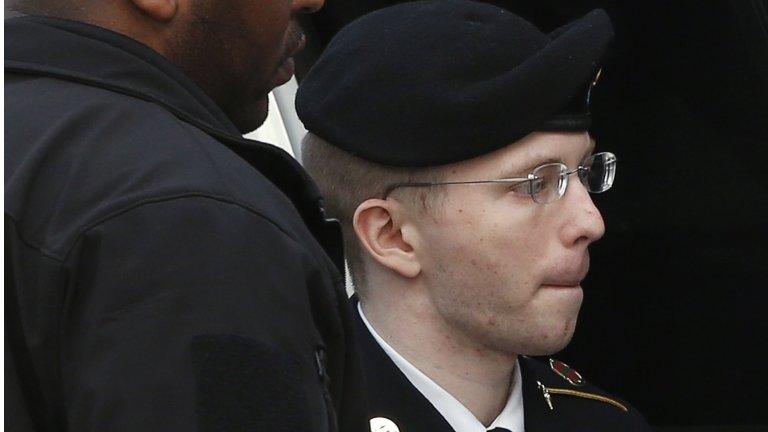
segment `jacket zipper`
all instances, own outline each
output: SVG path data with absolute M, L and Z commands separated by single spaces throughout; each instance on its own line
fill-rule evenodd
M 629 411 L 627 406 L 616 400 L 605 396 L 571 389 L 562 388 L 546 387 L 542 383 L 537 381 L 538 388 L 542 391 L 542 394 L 550 410 L 554 410 L 554 406 L 552 402 L 552 395 L 563 395 L 579 397 L 598 401 L 610 404 L 625 412 Z
M 328 420 L 328 424 L 330 432 L 339 432 L 338 422 L 330 391 L 330 378 L 327 372 L 324 346 L 318 346 L 315 351 L 315 358 L 322 389 Z

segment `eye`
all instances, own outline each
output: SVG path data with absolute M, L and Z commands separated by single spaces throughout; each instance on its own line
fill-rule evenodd
M 530 185 L 530 194 L 534 195 L 539 193 L 546 189 L 546 179 L 543 177 L 536 177 L 528 182 Z
M 540 178 L 532 178 L 534 179 L 518 182 L 509 187 L 509 189 L 512 192 L 523 195 L 532 195 L 537 193 L 541 191 L 545 186 L 544 179 Z

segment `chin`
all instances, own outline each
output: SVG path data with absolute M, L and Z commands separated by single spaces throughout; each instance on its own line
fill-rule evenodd
M 255 130 L 262 126 L 267 118 L 269 105 L 268 96 L 264 96 L 246 106 L 241 107 L 234 112 L 227 112 L 228 116 L 235 125 L 241 134 L 246 134 Z
M 572 319 L 566 320 L 559 326 L 553 326 L 553 330 L 550 334 L 551 336 L 543 348 L 547 355 L 551 355 L 564 349 L 569 344 L 573 337 L 576 325 L 576 317 Z
M 546 323 L 533 333 L 520 344 L 518 354 L 536 356 L 548 356 L 563 350 L 569 344 L 572 339 L 576 325 L 576 317 L 555 322 Z

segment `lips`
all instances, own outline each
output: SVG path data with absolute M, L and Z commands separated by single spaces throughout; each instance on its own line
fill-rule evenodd
M 273 86 L 276 87 L 288 82 L 295 73 L 295 63 L 293 57 L 305 47 L 306 43 L 306 38 L 304 34 L 299 31 L 292 31 L 289 36 L 289 49 L 285 50 L 287 54 L 282 62 L 278 67 L 273 82 Z
M 589 255 L 585 255 L 584 258 L 567 266 L 562 267 L 543 282 L 541 286 L 557 288 L 575 288 L 579 287 L 589 271 Z
M 542 284 L 543 287 L 556 288 L 565 288 L 563 289 L 572 288 L 576 288 L 580 287 L 581 281 L 574 281 L 570 282 L 566 282 L 546 283 Z

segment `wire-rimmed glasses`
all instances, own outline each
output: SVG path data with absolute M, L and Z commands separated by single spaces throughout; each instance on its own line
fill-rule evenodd
M 385 200 L 394 189 L 405 187 L 425 187 L 443 185 L 498 184 L 509 184 L 512 190 L 530 195 L 534 202 L 544 204 L 558 200 L 564 195 L 568 185 L 568 180 L 571 174 L 577 173 L 582 184 L 592 193 L 603 193 L 612 187 L 615 177 L 617 160 L 615 154 L 608 152 L 602 152 L 586 157 L 577 168 L 570 170 L 564 163 L 550 163 L 539 166 L 525 177 L 470 181 L 424 182 L 397 183 L 387 187 L 384 193 Z

